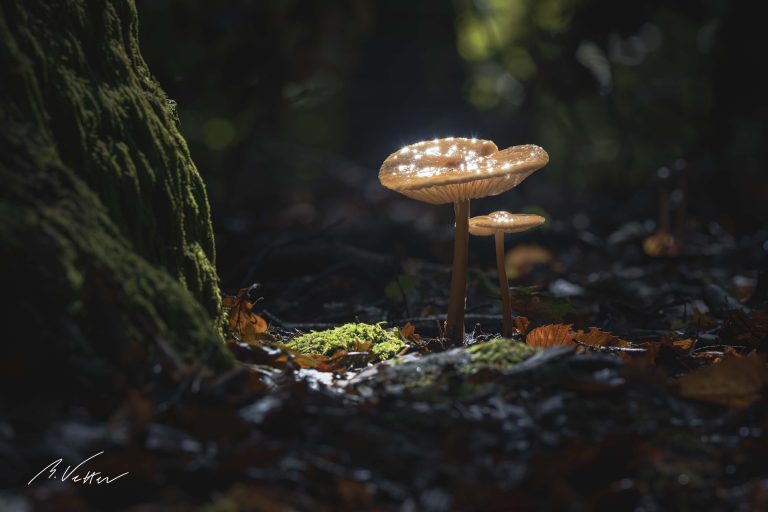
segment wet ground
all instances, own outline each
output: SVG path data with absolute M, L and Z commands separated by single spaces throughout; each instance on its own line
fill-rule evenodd
M 181 364 L 168 355 L 152 368 L 153 377 L 131 391 L 122 403 L 74 406 L 53 400 L 28 400 L 6 413 L 0 424 L 0 451 L 3 456 L 0 509 L 7 510 L 593 510 L 752 510 L 768 510 L 768 403 L 763 395 L 768 378 L 764 357 L 768 347 L 764 258 L 759 238 L 736 241 L 721 233 L 690 233 L 672 256 L 651 251 L 646 240 L 655 232 L 649 223 L 628 223 L 603 236 L 557 228 L 509 245 L 513 305 L 519 332 L 508 342 L 546 347 L 517 363 L 474 367 L 468 347 L 449 349 L 437 338 L 447 300 L 448 267 L 421 257 L 396 257 L 355 245 L 349 236 L 287 237 L 251 258 L 260 283 L 241 294 L 248 311 L 269 323 L 269 332 L 253 339 L 231 330 L 229 343 L 241 366 L 227 375 L 212 377 L 203 368 Z M 401 328 L 408 348 L 395 360 L 372 362 L 364 353 L 315 358 L 285 352 L 279 345 L 301 333 L 357 320 Z M 491 263 L 472 266 L 469 279 L 466 344 L 476 347 L 495 338 L 502 324 Z M 84 485 L 45 473 L 29 486 L 26 481 L 52 461 L 62 457 L 62 469 L 104 450 L 90 465 L 104 475 L 129 474 L 108 485 Z

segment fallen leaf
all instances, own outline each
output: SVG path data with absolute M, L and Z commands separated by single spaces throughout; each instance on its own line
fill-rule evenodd
M 527 317 L 521 316 L 514 316 L 513 319 L 514 325 L 520 335 L 525 336 L 528 332 L 530 328 L 530 322 Z
M 723 349 L 724 359 L 727 358 L 740 358 L 745 357 L 737 351 L 734 347 L 730 346 L 725 346 Z
M 680 340 L 675 340 L 671 342 L 671 346 L 675 349 L 681 351 L 688 351 L 692 348 L 694 343 L 692 339 L 684 339 Z
M 303 354 L 284 345 L 280 345 L 285 351 L 284 357 L 286 362 L 290 361 L 296 364 L 302 369 L 311 369 L 322 372 L 330 372 L 334 373 L 364 366 L 373 358 L 371 350 L 373 345 L 371 340 L 355 340 L 348 349 L 339 349 L 329 355 L 317 354 Z
M 399 331 L 402 338 L 406 341 L 410 341 L 418 343 L 420 340 L 420 336 L 416 333 L 415 328 L 409 321 Z
M 763 360 L 753 352 L 745 357 L 724 359 L 723 361 L 691 372 L 681 378 L 678 382 L 680 395 L 686 398 L 733 407 L 747 407 L 761 398 L 761 391 L 768 382 L 768 368 Z
M 543 348 L 547 348 L 558 345 L 573 346 L 578 346 L 573 340 L 575 333 L 571 328 L 573 324 L 550 324 L 533 329 L 526 335 L 526 343 L 529 345 Z
M 723 346 L 721 350 L 711 350 L 699 352 L 695 354 L 696 359 L 705 363 L 714 364 L 722 362 L 723 360 L 735 358 L 740 358 L 745 357 L 736 350 L 736 349 L 730 346 Z
M 330 360 L 330 357 L 318 354 L 308 355 L 296 353 L 292 353 L 289 359 L 298 365 L 302 369 L 309 369 L 307 368 L 316 369 L 325 368 Z
M 594 347 L 610 347 L 629 348 L 633 346 L 630 343 L 598 328 L 590 327 L 586 333 L 582 330 L 573 331 L 572 324 L 551 324 L 536 328 L 529 332 L 526 338 L 526 343 L 535 346 L 545 348 L 557 345 L 573 346 L 583 349 L 583 345 L 586 345 Z M 578 344 L 573 340 L 578 340 L 582 345 Z
M 576 339 L 588 345 L 592 346 L 615 347 L 628 348 L 632 346 L 630 343 L 615 336 L 609 333 L 593 327 L 590 327 L 588 333 L 583 333 L 583 331 L 577 331 L 575 335 Z
M 638 367 L 650 367 L 656 365 L 657 359 L 662 346 L 661 343 L 653 341 L 646 341 L 633 344 L 635 347 L 645 349 L 646 351 L 644 355 L 640 355 L 625 357 L 622 353 L 622 359 L 633 366 Z
M 722 362 L 724 353 L 720 351 L 702 351 L 694 354 L 696 360 L 702 363 L 707 364 L 714 364 Z
M 223 298 L 223 307 L 229 310 L 228 323 L 230 330 L 238 336 L 240 340 L 247 343 L 259 345 L 264 341 L 271 341 L 270 335 L 264 335 L 268 329 L 268 324 L 263 318 L 252 312 L 253 304 L 249 299 L 247 293 L 249 289 L 241 289 L 236 296 L 228 296 Z

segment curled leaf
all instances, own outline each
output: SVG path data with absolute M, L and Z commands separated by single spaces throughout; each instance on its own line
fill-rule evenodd
M 550 324 L 533 329 L 526 335 L 526 344 L 542 348 L 547 348 L 558 345 L 573 346 L 578 346 L 573 341 L 575 334 L 572 328 L 572 324 Z
M 521 316 L 516 316 L 512 318 L 516 329 L 520 335 L 525 336 L 528 332 L 530 328 L 530 322 L 527 317 Z
M 271 338 L 265 334 L 268 329 L 268 324 L 263 318 L 252 312 L 253 304 L 248 298 L 248 289 L 241 289 L 236 296 L 228 296 L 223 298 L 223 307 L 229 310 L 228 323 L 229 328 L 241 341 L 252 344 L 260 344 L 264 341 L 268 341 Z
M 575 337 L 580 341 L 587 345 L 595 347 L 609 347 L 630 348 L 632 345 L 628 342 L 612 334 L 593 327 L 590 327 L 587 333 L 581 331 L 577 331 Z
M 572 324 L 550 324 L 531 330 L 526 337 L 526 343 L 537 347 L 546 348 L 557 345 L 588 347 L 613 347 L 629 349 L 632 345 L 628 342 L 617 337 L 609 333 L 593 327 L 590 327 L 586 333 L 582 330 L 573 330 Z M 581 343 L 573 341 L 576 340 Z
M 416 333 L 415 328 L 409 321 L 399 330 L 401 337 L 406 341 L 410 341 L 418 343 L 420 340 L 420 336 Z

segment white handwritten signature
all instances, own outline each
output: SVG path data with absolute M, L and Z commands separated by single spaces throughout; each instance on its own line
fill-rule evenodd
M 76 473 L 80 467 L 104 453 L 105 452 L 101 451 L 84 460 L 74 467 L 69 466 L 61 473 L 60 480 L 63 482 L 70 480 L 75 483 L 89 484 L 109 484 L 128 474 L 128 472 L 115 476 L 110 476 L 102 475 L 100 471 L 88 471 L 84 473 Z M 47 479 L 57 479 L 58 466 L 62 463 L 62 459 L 57 459 L 45 467 L 29 481 L 27 485 L 29 485 L 37 479 L 44 472 L 48 471 Z

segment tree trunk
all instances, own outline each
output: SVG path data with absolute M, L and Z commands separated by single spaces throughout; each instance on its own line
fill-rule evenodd
M 3 296 L 14 305 L 0 332 L 10 354 L 0 355 L 0 375 L 23 377 L 47 361 L 74 378 L 116 375 L 131 362 L 144 362 L 161 347 L 187 361 L 200 360 L 216 368 L 232 364 L 220 334 L 221 306 L 214 262 L 214 243 L 206 191 L 177 127 L 174 106 L 154 80 L 139 52 L 137 14 L 133 0 L 3 0 L 0 9 L 0 274 Z

